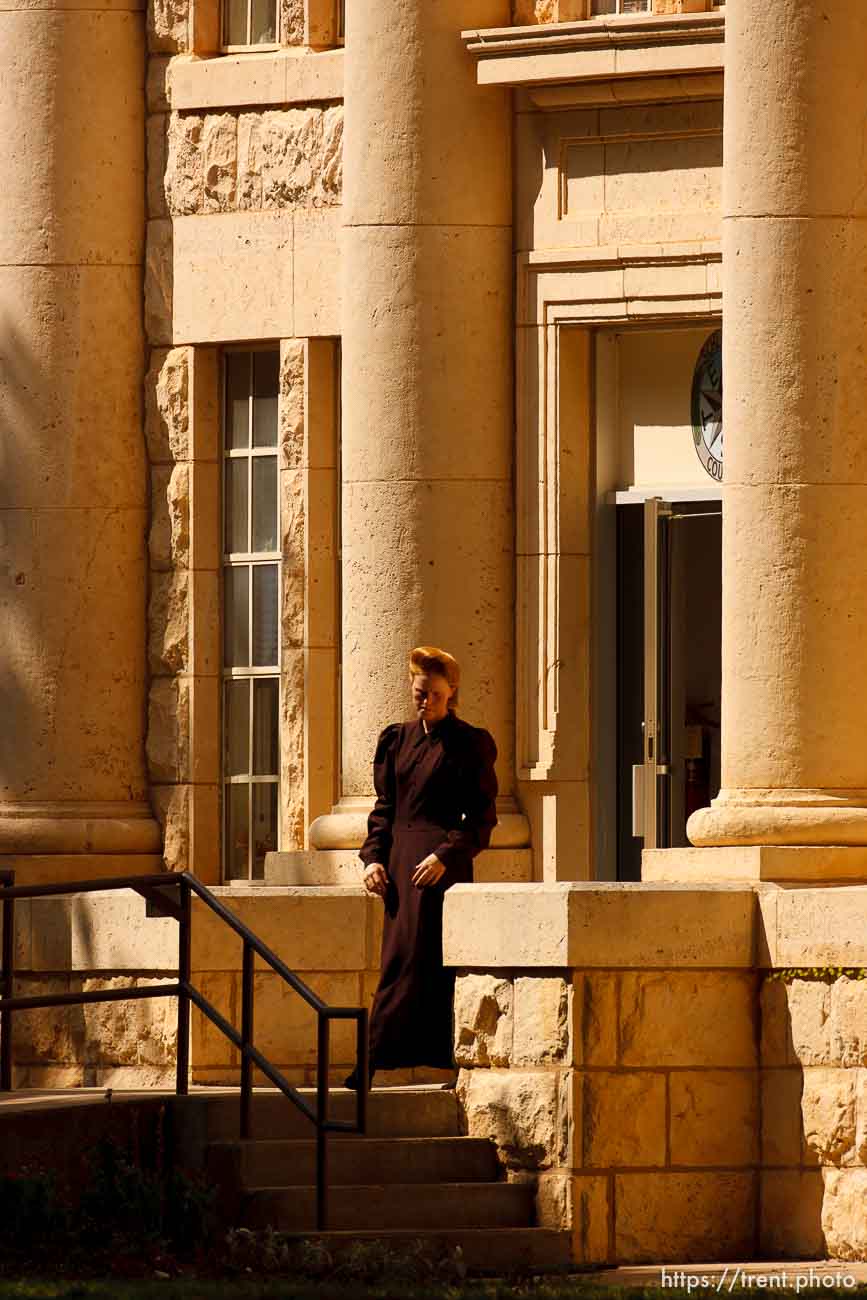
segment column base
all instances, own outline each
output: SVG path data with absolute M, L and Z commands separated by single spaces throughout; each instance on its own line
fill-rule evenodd
M 362 867 L 355 849 L 276 852 L 266 854 L 264 883 L 268 885 L 361 886 Z M 475 883 L 493 883 L 526 882 L 532 880 L 532 851 L 528 848 L 518 849 L 489 849 L 479 854 L 474 863 Z
M 344 799 L 327 814 L 319 817 L 310 825 L 309 840 L 312 848 L 320 850 L 358 850 L 367 837 L 367 819 L 373 804 L 373 799 L 362 797 L 351 797 Z M 528 819 L 518 809 L 514 799 L 505 799 L 497 805 L 498 823 L 492 832 L 491 849 L 509 849 L 530 848 L 530 828 Z
M 642 854 L 642 883 L 714 884 L 762 882 L 831 884 L 839 882 L 854 883 L 867 882 L 867 846 L 831 846 L 754 845 L 740 846 L 644 850 Z
M 0 855 L 156 855 L 163 853 L 161 831 L 149 805 L 144 802 L 119 802 L 58 801 L 36 803 L 20 802 L 0 802 Z
M 698 847 L 737 846 L 867 846 L 867 790 L 801 789 L 735 789 L 722 791 L 709 808 L 700 809 L 691 816 L 687 825 L 687 833 L 691 842 Z

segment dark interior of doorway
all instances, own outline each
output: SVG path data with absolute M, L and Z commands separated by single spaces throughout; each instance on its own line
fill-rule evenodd
M 667 665 L 660 695 L 666 703 L 670 743 L 671 773 L 661 806 L 658 848 L 687 845 L 686 822 L 691 812 L 708 803 L 718 793 L 720 782 L 721 624 L 721 518 L 717 502 L 690 501 L 672 505 L 676 518 L 669 526 L 668 545 L 661 549 L 668 565 L 669 617 L 660 639 L 668 644 L 658 649 Z M 643 840 L 633 835 L 632 800 L 632 768 L 643 761 L 645 627 L 644 612 L 644 525 L 642 504 L 630 504 L 617 507 L 617 880 L 640 881 Z M 702 516 L 685 520 L 676 516 Z

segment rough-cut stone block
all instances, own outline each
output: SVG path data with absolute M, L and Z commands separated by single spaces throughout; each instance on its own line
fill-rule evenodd
M 742 1166 L 755 1164 L 758 1154 L 758 1115 L 757 1077 L 754 1072 L 708 1070 L 702 1071 L 671 1072 L 670 1081 L 670 1160 L 672 1165 L 705 1166 Z
M 790 1030 L 794 1060 L 803 1066 L 832 1064 L 830 1044 L 830 987 L 822 981 L 797 979 L 786 985 L 790 1023 Z
M 163 832 L 163 857 L 167 869 L 171 871 L 182 871 L 188 869 L 190 848 L 190 786 L 175 784 L 151 787 L 151 794 L 155 813 Z
M 283 557 L 285 570 L 304 574 L 306 556 L 304 482 L 305 476 L 303 470 L 281 470 L 279 475 L 281 506 L 281 552 Z
M 182 673 L 187 669 L 189 650 L 189 586 L 187 570 L 177 570 L 169 573 L 152 573 L 151 578 L 151 591 L 148 610 L 149 640 L 149 669 L 154 675 Z
M 573 1045 L 573 1061 L 586 1066 L 613 1066 L 617 1064 L 618 1009 L 617 1004 L 617 976 L 613 974 L 589 972 L 582 976 L 577 973 L 574 979 L 575 1015 L 572 1022 L 577 1026 L 580 1018 L 580 1045 L 576 1028 Z
M 305 459 L 305 369 L 306 348 L 304 340 L 290 339 L 281 341 L 279 392 L 279 413 L 281 469 L 298 469 L 303 467 Z
M 472 1136 L 490 1138 L 495 1144 L 501 1161 L 509 1168 L 540 1169 L 550 1167 L 557 1144 L 557 1073 L 515 1073 L 484 1070 L 461 1071 L 458 1083 L 458 1099 L 462 1109 L 467 1132 Z
M 802 1102 L 803 1129 L 806 1146 L 816 1155 L 822 1164 L 839 1165 L 852 1153 L 855 1145 L 855 1086 L 857 1071 L 823 1067 L 812 1067 L 804 1070 Z
M 514 986 L 514 1029 L 512 1053 L 512 1063 L 516 1065 L 544 1065 L 563 1061 L 568 1057 L 571 988 L 561 976 L 518 976 Z
M 153 349 L 145 385 L 145 430 L 150 464 L 168 464 L 188 458 L 190 418 L 189 399 L 190 349 L 182 347 L 173 349 Z
M 801 1162 L 803 1125 L 801 1106 L 803 1075 L 798 1067 L 768 1069 L 762 1072 L 761 1083 L 762 1096 L 761 1119 L 761 1162 L 763 1166 L 798 1166 Z
M 619 1173 L 615 1178 L 615 1254 L 620 1263 L 656 1262 L 662 1259 L 672 1263 L 750 1258 L 753 1243 L 755 1198 L 754 1175 L 750 1173 L 697 1172 L 693 1173 Z
M 169 212 L 174 216 L 193 214 L 203 211 L 204 171 L 204 161 L 201 147 L 204 121 L 201 116 L 194 114 L 172 114 L 168 129 L 165 187 Z
M 455 1059 L 459 1066 L 509 1066 L 513 1033 L 513 987 L 510 981 L 487 974 L 470 973 L 459 977 L 456 983 L 454 1007 Z
M 158 1067 L 170 1071 L 176 1058 L 177 1036 L 177 998 L 164 998 L 88 1004 L 79 1009 L 83 1020 L 84 1039 L 82 1053 L 85 1063 L 102 1067 Z M 84 992 L 101 992 L 126 987 L 136 988 L 146 985 L 167 985 L 174 980 L 147 976 L 132 978 L 85 979 L 82 987 Z
M 83 1020 L 81 1007 L 59 1007 L 15 1012 L 13 1019 L 13 1059 L 20 1068 L 34 1064 L 73 1063 L 78 1059 L 78 1048 L 83 1037 L 82 1028 Z M 48 975 L 44 977 L 22 976 L 16 980 L 16 993 L 20 996 L 41 996 L 81 991 L 81 982 L 64 975 Z
M 845 1067 L 867 1065 L 867 980 L 849 978 L 844 976 L 830 985 L 830 1010 L 829 1041 L 831 1057 L 834 1062 Z
M 575 1262 L 588 1265 L 610 1262 L 609 1238 L 609 1177 L 603 1176 L 572 1175 L 572 1231 L 574 1256 Z
M 666 1161 L 666 1118 L 665 1075 L 648 1072 L 610 1073 L 593 1071 L 584 1075 L 583 1130 L 583 1163 L 585 1168 L 651 1167 L 664 1165 Z
M 764 1258 L 812 1259 L 824 1258 L 826 1253 L 822 1224 L 823 1182 L 820 1171 L 773 1170 L 761 1172 L 761 1216 L 759 1236 L 759 1250 Z
M 864 1260 L 867 1256 L 867 1169 L 826 1170 L 821 1220 L 828 1255 L 832 1258 L 842 1260 Z
M 146 747 L 149 774 L 152 781 L 159 783 L 183 782 L 189 780 L 190 736 L 189 695 L 189 679 L 182 677 L 153 679 L 150 686 L 148 704 L 148 723 Z
M 756 1063 L 754 1028 L 755 1006 L 754 979 L 749 974 L 735 973 L 666 971 L 646 973 L 625 972 L 621 977 L 621 1013 L 620 1036 L 621 1060 L 624 1065 L 659 1066 L 729 1066 L 754 1067 Z
M 304 0 L 281 0 L 281 21 L 280 32 L 281 44 L 288 45 L 304 45 L 305 38 Z
M 540 1174 L 536 1187 L 536 1220 L 539 1226 L 561 1230 L 568 1229 L 572 1221 L 572 1177 L 569 1173 L 556 1172 Z
M 779 979 L 766 979 L 762 982 L 760 1000 L 761 1034 L 761 1061 L 763 1066 L 784 1066 L 794 1061 L 792 1050 L 790 1020 L 786 985 Z
M 858 1163 L 867 1166 L 867 1069 L 858 1069 L 855 1087 L 856 1124 L 856 1146 L 855 1157 Z
M 204 119 L 201 136 L 202 171 L 203 175 L 203 205 L 206 212 L 218 212 L 235 210 L 236 204 L 237 154 L 237 118 L 234 114 L 225 113 L 216 115 L 207 115 Z
M 342 151 L 343 143 L 344 112 L 343 104 L 328 106 L 323 115 L 322 161 L 320 176 L 319 191 L 323 203 L 340 203 L 342 195 L 343 169 L 343 155 Z
M 281 719 L 281 799 L 282 843 L 288 847 L 304 848 L 306 827 L 309 820 L 306 815 L 304 770 L 305 760 L 305 707 L 307 699 L 305 688 L 305 651 L 297 646 L 288 646 L 284 641 L 282 658 Z
M 147 25 L 148 47 L 151 52 L 172 54 L 186 52 L 189 48 L 189 0 L 149 0 L 147 7 Z

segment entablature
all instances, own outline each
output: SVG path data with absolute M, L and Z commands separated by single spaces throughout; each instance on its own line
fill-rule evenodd
M 721 97 L 724 60 L 724 15 L 718 11 L 704 14 L 601 19 L 547 25 L 463 31 L 462 38 L 469 53 L 476 59 L 478 84 L 523 88 L 536 108 L 561 108 L 599 104 Z

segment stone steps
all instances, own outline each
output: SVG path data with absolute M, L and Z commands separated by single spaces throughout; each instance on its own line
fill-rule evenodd
M 395 1229 L 371 1231 L 336 1231 L 298 1234 L 306 1241 L 314 1240 L 335 1254 L 359 1241 L 375 1241 L 398 1250 L 408 1250 L 422 1237 L 428 1244 L 447 1250 L 460 1249 L 467 1269 L 471 1274 L 556 1273 L 572 1271 L 570 1233 L 547 1228 L 529 1227 L 485 1227 L 481 1228 L 458 1228 L 420 1233 L 414 1229 Z
M 363 1138 L 334 1142 L 330 1145 L 328 1161 L 329 1181 L 331 1185 L 497 1182 L 499 1170 L 494 1147 L 488 1140 L 465 1137 L 421 1137 Z M 208 1172 L 216 1183 L 230 1178 L 247 1187 L 263 1187 L 313 1185 L 315 1180 L 315 1142 L 311 1139 L 274 1139 L 257 1141 L 212 1143 L 208 1152 Z
M 525 1184 L 497 1182 L 464 1183 L 420 1183 L 381 1185 L 330 1186 L 328 1201 L 328 1223 L 335 1230 L 373 1232 L 386 1228 L 411 1230 L 423 1235 L 448 1229 L 530 1227 L 534 1211 L 534 1188 Z M 311 1185 L 247 1189 L 241 1200 L 241 1217 L 243 1226 L 296 1232 L 315 1231 L 315 1190 Z
M 459 1136 L 458 1108 L 455 1091 L 423 1086 L 376 1088 L 369 1094 L 367 1136 L 373 1138 L 396 1137 Z M 313 1126 L 308 1118 L 278 1091 L 265 1089 L 254 1092 L 252 1110 L 252 1135 L 254 1139 L 309 1139 L 313 1133 Z M 207 1138 L 210 1142 L 239 1140 L 239 1103 L 237 1095 L 223 1095 L 210 1098 L 207 1105 Z M 343 1089 L 331 1089 L 329 1101 L 329 1117 L 334 1120 L 353 1121 L 355 1116 L 355 1094 Z M 314 1088 L 300 1088 L 299 1092 L 308 1104 L 315 1107 L 316 1095 Z M 343 1140 L 342 1135 L 332 1135 L 335 1142 Z

